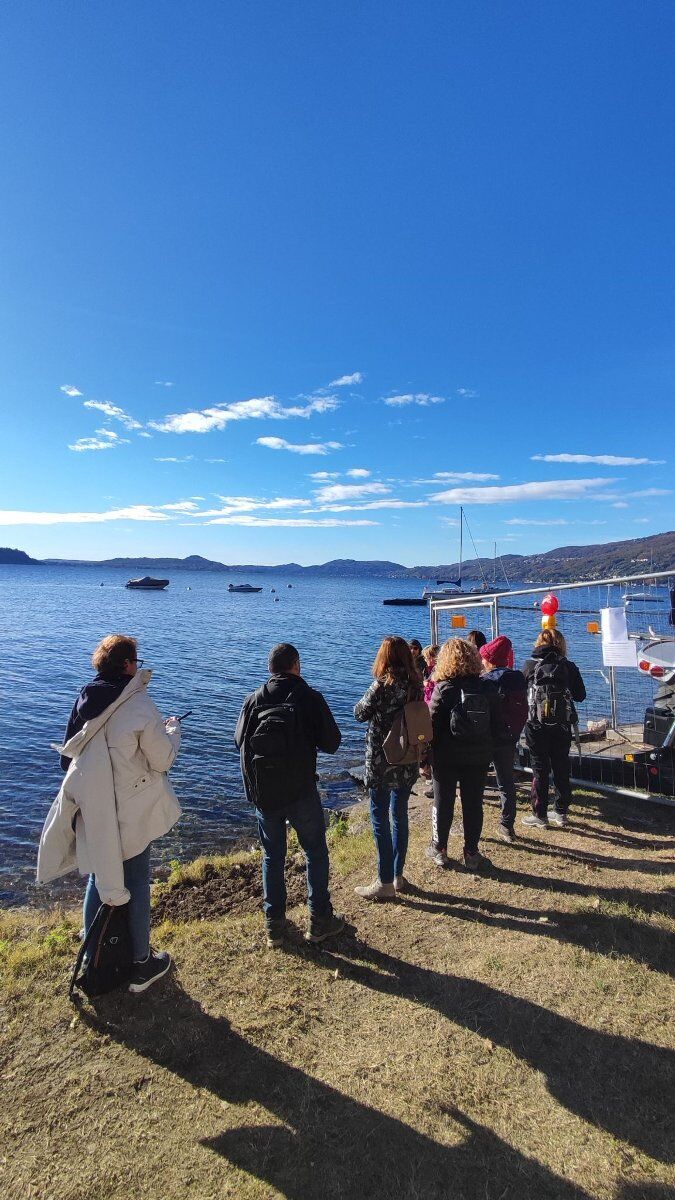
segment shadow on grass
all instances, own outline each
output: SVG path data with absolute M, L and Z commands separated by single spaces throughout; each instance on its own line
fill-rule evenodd
M 604 869 L 621 872 L 628 871 L 651 875 L 661 875 L 666 876 L 675 872 L 675 858 L 656 861 L 646 857 L 636 858 L 621 858 L 606 856 L 583 850 L 577 850 L 564 843 L 541 840 L 535 840 L 519 835 L 513 849 L 539 855 L 557 857 L 575 864 L 600 870 Z M 570 826 L 569 833 L 576 834 L 574 828 Z M 484 840 L 495 842 L 495 838 L 488 837 Z
M 500 929 L 507 929 L 563 942 L 611 957 L 627 956 L 637 963 L 671 976 L 675 975 L 671 936 L 667 931 L 621 914 L 615 916 L 593 911 L 570 913 L 554 909 L 530 909 L 476 898 L 429 891 L 410 885 L 410 891 L 398 901 L 406 906 Z
M 659 892 L 641 892 L 629 887 L 619 888 L 605 887 L 599 884 L 589 884 L 556 876 L 543 876 L 501 867 L 493 863 L 485 877 L 505 883 L 538 890 L 544 892 L 556 892 L 566 895 L 588 898 L 598 898 L 639 908 L 646 912 L 657 912 L 672 916 L 675 899 L 672 889 Z
M 665 1099 L 675 1084 L 675 1052 L 639 1040 L 592 1030 L 537 1004 L 471 979 L 443 974 L 407 962 L 349 938 L 341 938 L 338 950 L 318 953 L 297 946 L 295 950 L 334 970 L 339 965 L 351 979 L 378 992 L 401 997 L 437 1011 L 457 1026 L 464 1027 L 505 1048 L 545 1077 L 549 1091 L 567 1110 L 660 1160 L 671 1163 L 675 1154 Z
M 126 994 L 96 1002 L 96 1010 L 82 1008 L 81 1020 L 183 1079 L 192 1087 L 206 1089 L 231 1105 L 258 1105 L 283 1124 L 243 1124 L 200 1142 L 237 1168 L 269 1185 L 289 1200 L 390 1200 L 448 1200 L 498 1200 L 509 1195 L 522 1200 L 589 1200 L 587 1193 L 518 1151 L 453 1107 L 441 1108 L 439 1115 L 447 1121 L 448 1138 L 456 1144 L 444 1145 L 372 1107 L 360 1103 L 254 1045 L 232 1030 L 225 1019 L 211 1016 L 172 979 L 160 987 L 151 1004 L 142 1007 Z

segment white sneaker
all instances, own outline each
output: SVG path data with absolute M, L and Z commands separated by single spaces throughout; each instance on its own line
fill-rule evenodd
M 533 814 L 522 817 L 521 824 L 527 827 L 536 828 L 548 828 L 548 821 L 541 818 Z
M 549 824 L 559 828 L 567 827 L 568 821 L 566 814 L 560 813 L 553 809 L 549 814 L 548 819 Z
M 359 886 L 354 889 L 355 893 L 362 898 L 374 901 L 380 901 L 392 899 L 396 897 L 396 891 L 393 883 L 382 884 L 379 880 L 369 885 Z

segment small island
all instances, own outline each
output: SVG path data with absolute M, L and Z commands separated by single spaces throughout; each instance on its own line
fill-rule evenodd
M 0 564 L 7 565 L 41 565 L 38 560 L 32 558 L 22 550 L 9 548 L 0 548 Z

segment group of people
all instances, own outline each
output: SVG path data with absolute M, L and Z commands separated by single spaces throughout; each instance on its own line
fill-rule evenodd
M 586 698 L 580 670 L 567 658 L 565 640 L 558 630 L 543 630 L 521 672 L 514 668 L 512 643 L 503 635 L 488 642 L 479 631 L 428 648 L 393 635 L 384 638 L 372 666 L 373 681 L 353 710 L 356 720 L 367 724 L 364 782 L 369 794 L 372 829 L 377 853 L 377 880 L 354 890 L 370 902 L 392 899 L 409 888 L 404 872 L 408 845 L 408 801 L 420 773 L 431 779 L 433 800 L 429 858 L 445 868 L 458 788 L 462 807 L 465 866 L 473 872 L 490 864 L 479 848 L 483 822 L 483 797 L 491 762 L 501 795 L 500 837 L 509 844 L 515 842 L 516 798 L 514 767 L 516 745 L 523 732 L 533 772 L 531 813 L 522 820 L 531 829 L 565 825 L 570 801 L 569 756 L 576 703 Z M 170 830 L 181 811 L 167 774 L 180 748 L 180 718 L 163 720 L 147 690 L 151 675 L 138 657 L 136 639 L 113 634 L 102 641 L 91 656 L 96 678 L 82 689 L 71 712 L 61 752 L 65 778 L 44 825 L 38 859 L 38 880 L 45 883 L 75 868 L 88 877 L 84 905 L 84 937 L 90 930 L 101 905 L 126 905 L 134 961 L 128 989 L 142 993 L 170 969 L 171 956 L 150 946 L 150 855 L 152 842 Z M 287 933 L 285 871 L 288 825 L 294 829 L 306 858 L 309 919 L 305 939 L 318 943 L 343 931 L 345 920 L 333 911 L 329 888 L 329 860 L 324 815 L 317 788 L 316 753 L 336 753 L 342 736 L 325 697 L 303 679 L 298 649 L 285 642 L 269 651 L 267 681 L 244 701 L 235 731 L 245 792 L 254 809 L 262 851 L 262 886 L 267 945 L 280 946 Z M 431 737 L 422 749 L 397 763 L 388 757 L 386 739 L 410 706 L 423 701 L 429 705 Z M 549 773 L 556 784 L 554 808 L 549 812 Z

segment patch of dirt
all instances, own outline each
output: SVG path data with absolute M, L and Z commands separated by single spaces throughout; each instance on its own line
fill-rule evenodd
M 239 863 L 220 871 L 207 865 L 202 879 L 185 879 L 160 894 L 153 909 L 153 921 L 157 923 L 164 920 L 179 922 L 208 920 L 227 915 L 241 915 L 261 911 L 261 863 L 258 858 L 247 862 Z M 289 908 L 303 902 L 306 896 L 305 860 L 301 853 L 288 858 L 286 869 L 286 881 Z

